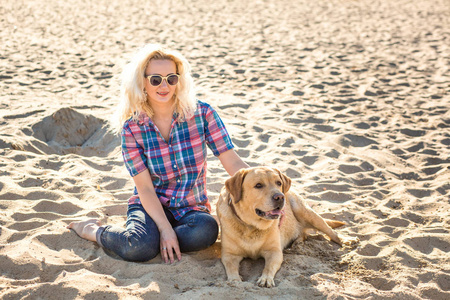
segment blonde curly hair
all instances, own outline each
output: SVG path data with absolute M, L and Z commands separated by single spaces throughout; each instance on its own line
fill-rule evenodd
M 138 50 L 129 63 L 125 66 L 122 74 L 121 93 L 119 104 L 112 120 L 114 130 L 118 133 L 122 130 L 124 122 L 131 117 L 136 121 L 140 113 L 144 112 L 152 119 L 154 112 L 144 92 L 145 76 L 145 71 L 150 60 L 170 60 L 174 62 L 176 66 L 176 71 L 180 77 L 174 95 L 175 99 L 174 106 L 174 110 L 178 115 L 179 120 L 186 120 L 194 114 L 196 107 L 196 102 L 193 79 L 191 75 L 191 69 L 190 65 L 184 56 L 178 51 L 167 49 L 158 44 L 146 44 Z

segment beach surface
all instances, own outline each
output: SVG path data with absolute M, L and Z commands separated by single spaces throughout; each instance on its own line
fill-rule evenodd
M 2 0 L 0 7 L 0 244 L 0 299 L 450 299 L 450 4 L 448 0 L 351 0 L 183 1 L 81 0 L 75 1 L 39 0 Z M 97 244 L 80 238 L 65 227 L 72 221 L 97 218 L 104 224 L 124 225 L 127 201 L 135 187 L 122 161 L 119 137 L 110 131 L 109 121 L 118 101 L 121 70 L 136 49 L 146 43 L 161 43 L 182 52 L 191 64 L 199 98 L 215 107 L 225 123 L 240 156 L 251 166 L 265 165 L 278 168 L 292 179 L 294 187 L 321 216 L 347 222 L 338 232 L 360 238 L 360 244 L 353 248 L 341 248 L 317 233 L 304 242 L 298 241 L 284 251 L 284 261 L 275 278 L 276 288 L 260 288 L 255 284 L 264 266 L 264 260 L 244 260 L 241 265 L 242 284 L 228 284 L 221 260 L 221 240 L 204 251 L 183 254 L 181 261 L 169 266 L 158 257 L 146 263 L 130 263 L 110 257 Z M 219 192 L 228 176 L 211 152 L 208 164 L 208 192 L 214 215 Z

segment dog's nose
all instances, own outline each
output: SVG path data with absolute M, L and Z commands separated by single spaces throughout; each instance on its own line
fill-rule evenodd
M 274 194 L 272 198 L 275 203 L 280 203 L 284 201 L 284 195 L 281 193 L 278 193 Z

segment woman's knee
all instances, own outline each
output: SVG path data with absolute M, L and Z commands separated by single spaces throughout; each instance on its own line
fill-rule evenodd
M 199 213 L 194 217 L 192 216 L 191 220 L 186 225 L 175 229 L 179 240 L 180 246 L 182 252 L 188 252 L 201 250 L 206 248 L 214 244 L 217 239 L 219 231 L 219 227 L 217 222 L 211 215 L 204 213 Z
M 122 253 L 119 254 L 124 260 L 136 262 L 143 262 L 148 261 L 156 257 L 159 253 L 159 237 L 152 238 L 148 236 L 142 236 L 130 235 L 126 241 L 127 243 L 124 248 Z
M 217 222 L 212 216 L 208 215 L 208 217 L 207 219 L 203 221 L 205 230 L 211 241 L 210 245 L 212 245 L 217 239 L 219 231 L 219 226 Z

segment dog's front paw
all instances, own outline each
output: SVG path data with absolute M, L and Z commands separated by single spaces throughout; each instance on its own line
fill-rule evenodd
M 341 242 L 341 246 L 346 247 L 352 247 L 359 243 L 359 239 L 358 237 L 354 237 L 344 236 L 340 235 L 339 238 Z
M 275 278 L 266 275 L 262 275 L 258 280 L 257 282 L 258 286 L 262 287 L 266 287 L 270 288 L 275 286 L 274 279 Z
M 233 286 L 234 286 L 239 283 L 242 282 L 242 278 L 238 275 L 236 276 L 229 276 L 227 279 L 227 281 L 228 285 Z

